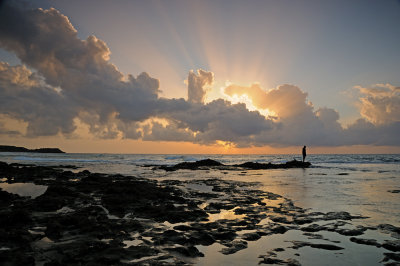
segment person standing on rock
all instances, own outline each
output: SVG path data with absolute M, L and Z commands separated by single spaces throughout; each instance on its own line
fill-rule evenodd
M 302 152 L 303 162 L 305 162 L 306 154 L 306 147 L 305 145 L 302 149 Z

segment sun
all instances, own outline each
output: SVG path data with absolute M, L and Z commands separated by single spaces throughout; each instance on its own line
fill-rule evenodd
M 270 110 L 266 109 L 261 109 L 256 107 L 253 103 L 251 99 L 247 94 L 243 94 L 239 95 L 238 94 L 234 94 L 231 96 L 224 94 L 225 98 L 233 104 L 244 103 L 249 111 L 257 111 L 261 114 L 266 117 L 273 116 L 274 114 Z

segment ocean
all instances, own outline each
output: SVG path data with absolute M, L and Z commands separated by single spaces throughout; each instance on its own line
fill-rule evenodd
M 227 164 L 236 164 L 250 161 L 264 163 L 281 163 L 295 159 L 301 160 L 301 155 L 161 155 L 135 154 L 49 154 L 27 153 L 0 153 L 0 161 L 11 163 L 18 163 L 42 165 L 73 165 L 79 167 L 76 172 L 87 169 L 92 172 L 119 174 L 144 177 L 161 181 L 174 179 L 181 180 L 208 179 L 213 178 L 249 182 L 257 182 L 257 188 L 266 191 L 278 194 L 292 200 L 295 205 L 314 212 L 344 212 L 369 218 L 353 221 L 351 225 L 360 225 L 366 227 L 375 227 L 380 224 L 389 224 L 400 227 L 400 168 L 400 154 L 337 154 L 321 155 L 311 154 L 305 159 L 313 164 L 310 168 L 302 169 L 241 170 L 182 170 L 170 172 L 145 166 L 150 165 L 172 165 L 182 162 L 190 162 L 208 158 Z M 340 253 L 330 252 L 309 248 L 303 248 L 299 254 L 287 252 L 287 256 L 297 256 L 303 265 L 380 265 L 383 253 L 388 251 L 379 248 L 355 244 L 335 233 L 324 232 L 324 236 L 341 242 L 347 248 Z M 199 248 L 206 256 L 192 262 L 199 265 L 255 265 L 259 262 L 258 255 L 270 247 L 288 247 L 287 240 L 300 240 L 304 238 L 299 231 L 289 231 L 288 233 L 271 237 L 264 237 L 259 240 L 250 243 L 248 248 L 231 255 L 224 255 L 218 252 L 219 244 Z M 392 241 L 396 239 L 389 235 L 372 230 L 362 237 L 376 239 L 380 241 Z M 192 187 L 203 192 L 209 189 L 205 186 Z

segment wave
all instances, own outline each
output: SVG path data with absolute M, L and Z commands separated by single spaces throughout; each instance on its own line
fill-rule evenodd
M 156 155 L 122 154 L 117 155 L 111 154 L 75 154 L 53 155 L 38 155 L 37 157 L 30 154 L 6 154 L 3 156 L 7 161 L 7 157 L 14 161 L 27 162 L 48 163 L 59 163 L 80 164 L 89 163 L 94 164 L 137 165 L 173 165 L 182 162 L 192 162 L 208 158 L 218 161 L 225 164 L 238 164 L 250 161 L 262 163 L 284 163 L 294 159 L 301 160 L 300 156 L 296 155 Z M 318 155 L 312 154 L 305 158 L 315 166 L 324 166 L 337 167 L 340 165 L 352 165 L 353 168 L 355 164 L 363 165 L 370 164 L 400 164 L 400 155 L 327 155 Z
M 204 159 L 204 156 L 195 157 L 184 155 L 170 155 L 163 158 L 166 160 L 171 160 L 176 161 L 174 160 L 179 160 L 187 162 L 191 162 L 196 161 L 203 159 Z

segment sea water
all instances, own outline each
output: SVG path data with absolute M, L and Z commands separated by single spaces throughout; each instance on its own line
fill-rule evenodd
M 228 180 L 258 182 L 257 188 L 281 195 L 292 200 L 296 206 L 313 211 L 327 212 L 336 211 L 346 211 L 353 215 L 360 215 L 370 218 L 353 221 L 353 224 L 359 224 L 365 226 L 375 226 L 379 224 L 390 224 L 400 227 L 400 193 L 392 193 L 400 189 L 400 154 L 382 154 L 376 155 L 356 154 L 310 155 L 305 159 L 313 164 L 310 168 L 302 169 L 238 170 L 200 170 L 196 171 L 182 170 L 171 172 L 155 169 L 146 165 L 173 165 L 184 161 L 191 162 L 208 158 L 219 161 L 225 164 L 237 164 L 250 161 L 264 163 L 281 163 L 295 159 L 301 160 L 300 155 L 159 155 L 137 154 L 49 154 L 27 153 L 0 153 L 0 161 L 40 165 L 73 165 L 79 167 L 76 171 L 88 170 L 92 172 L 100 172 L 112 174 L 116 173 L 150 178 L 158 180 L 173 179 L 184 180 L 217 178 Z M 321 265 L 330 262 L 334 265 L 378 265 L 383 253 L 388 251 L 374 247 L 356 244 L 349 241 L 349 237 L 344 237 L 335 233 L 325 232 L 323 236 L 340 241 L 346 248 L 342 255 L 329 251 L 316 251 L 310 248 L 302 248 L 300 261 L 306 265 Z M 199 265 L 243 265 L 244 261 L 251 265 L 255 265 L 259 262 L 258 255 L 266 251 L 268 247 L 284 247 L 289 246 L 288 239 L 302 240 L 304 236 L 298 231 L 289 231 L 285 234 L 264 237 L 255 242 L 249 242 L 249 247 L 232 255 L 227 256 L 220 253 L 220 244 L 214 244 L 208 247 L 199 247 L 206 256 L 198 260 Z M 283 256 L 293 257 L 297 250 L 286 251 Z M 378 239 L 383 236 L 370 230 L 371 238 Z M 198 190 L 208 189 L 199 185 Z M 318 258 L 327 258 L 318 262 Z
M 86 169 L 92 172 L 99 172 L 112 174 L 116 173 L 158 179 L 172 179 L 217 178 L 240 181 L 260 182 L 260 188 L 292 199 L 297 206 L 304 208 L 310 208 L 316 211 L 344 211 L 370 217 L 367 222 L 374 223 L 390 223 L 400 227 L 400 193 L 391 193 L 391 191 L 400 190 L 400 154 L 328 154 L 320 155 L 312 154 L 307 156 L 306 160 L 312 163 L 312 167 L 305 169 L 278 169 L 238 171 L 214 170 L 209 171 L 205 170 L 198 171 L 184 170 L 173 172 L 166 172 L 162 170 L 156 170 L 146 165 L 172 165 L 182 162 L 192 162 L 203 159 L 209 158 L 225 164 L 237 164 L 249 161 L 263 163 L 283 163 L 294 159 L 301 160 L 301 156 L 296 154 L 282 155 L 178 155 L 136 154 L 80 154 L 76 153 L 54 154 L 26 153 L 0 153 L 0 161 L 11 163 L 19 163 L 54 166 L 63 165 L 73 165 L 79 167 L 78 171 Z

